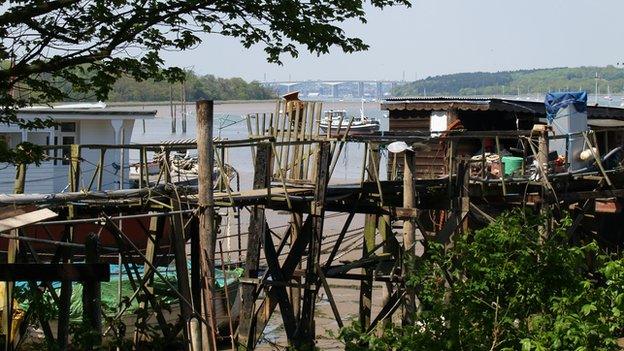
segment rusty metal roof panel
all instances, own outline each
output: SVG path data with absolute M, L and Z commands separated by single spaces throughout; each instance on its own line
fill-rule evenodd
M 544 102 L 538 101 L 490 97 L 442 97 L 409 97 L 389 98 L 383 101 L 381 105 L 381 109 L 386 110 L 403 110 L 426 111 L 446 110 L 485 111 L 517 112 L 535 114 L 541 116 L 546 114 Z M 624 120 L 624 108 L 616 107 L 588 105 L 588 118 L 607 118 Z

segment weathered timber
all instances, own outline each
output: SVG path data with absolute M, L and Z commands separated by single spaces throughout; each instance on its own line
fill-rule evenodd
M 264 239 L 266 227 L 264 208 L 260 206 L 253 206 L 251 211 L 249 227 L 249 234 L 247 246 L 247 253 L 245 267 L 244 278 L 257 278 L 258 274 L 260 255 L 260 249 L 261 243 Z M 253 349 L 257 340 L 255 339 L 256 331 L 255 311 L 256 287 L 249 284 L 242 284 L 241 289 L 241 303 L 239 334 L 239 347 L 243 349 Z M 268 143 L 258 144 L 254 168 L 254 177 L 253 188 L 258 189 L 267 188 L 270 184 L 271 173 L 270 166 L 272 163 L 272 146 Z
M 36 263 L 14 263 L 12 264 L 0 264 L 0 281 L 26 281 L 30 280 L 39 281 L 58 281 L 62 282 L 83 281 L 110 281 L 110 273 L 109 264 L 103 263 L 92 264 L 82 263 L 64 263 L 60 264 L 44 263 L 40 264 Z
M 360 285 L 359 310 L 359 319 L 360 325 L 364 328 L 368 328 L 371 320 L 372 298 L 372 293 L 373 281 L 372 276 L 373 270 L 370 268 L 363 268 L 362 272 L 367 278 L 361 280 Z M 367 214 L 365 217 L 365 222 L 363 238 L 362 257 L 367 258 L 372 252 L 375 246 L 375 239 L 377 228 L 378 214 Z M 366 168 L 369 181 L 375 181 L 379 175 L 375 173 L 372 166 L 378 163 L 379 157 L 379 147 L 376 143 L 370 146 L 370 151 Z
M 202 349 L 207 350 L 216 350 L 217 346 L 216 338 L 217 330 L 214 301 L 215 286 L 214 277 L 214 260 L 216 248 L 216 234 L 214 226 L 214 208 L 212 171 L 214 167 L 213 130 L 213 101 L 204 100 L 196 102 L 197 116 L 197 147 L 199 159 L 198 168 L 198 177 L 199 223 L 200 261 L 201 271 L 202 303 L 208 323 L 205 327 L 206 332 L 202 334 L 207 337 L 202 339 Z
M 316 273 L 316 267 L 320 259 L 325 210 L 324 206 L 329 176 L 329 164 L 331 160 L 330 147 L 329 142 L 321 142 L 319 145 L 319 151 L 317 161 L 317 177 L 314 200 L 311 206 L 311 238 L 308 251 L 308 256 L 306 264 L 305 287 L 302 306 L 302 311 L 295 339 L 295 346 L 313 346 L 313 341 L 315 337 L 315 330 L 314 317 L 316 298 L 318 291 L 318 277 Z
M 99 282 L 94 280 L 83 282 L 83 293 L 82 297 L 83 309 L 83 319 L 89 326 L 94 333 L 93 344 L 88 345 L 89 349 L 96 347 L 101 344 L 102 323 L 101 306 L 101 286 Z M 98 236 L 94 233 L 90 233 L 87 238 L 86 245 L 86 253 L 85 260 L 87 264 L 95 264 L 99 263 L 100 249 L 100 241 Z

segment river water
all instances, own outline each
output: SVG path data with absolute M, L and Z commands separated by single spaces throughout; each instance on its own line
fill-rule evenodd
M 132 143 L 158 143 L 164 141 L 190 139 L 196 136 L 195 105 L 190 103 L 187 107 L 188 114 L 187 121 L 187 133 L 182 133 L 181 121 L 178 113 L 176 133 L 171 132 L 171 114 L 169 105 L 156 105 L 134 106 L 127 109 L 157 110 L 156 118 L 145 121 L 145 133 L 142 121 L 136 120 L 132 135 Z M 275 102 L 271 101 L 264 102 L 249 102 L 214 104 L 214 135 L 229 139 L 246 139 L 248 135 L 246 121 L 242 118 L 248 114 L 263 113 L 271 113 L 275 111 Z M 357 143 L 350 143 L 344 147 L 332 177 L 332 182 L 343 182 L 358 181 L 361 177 L 362 160 L 364 152 L 364 145 Z M 230 148 L 226 157 L 228 163 L 239 171 L 243 188 L 247 188 L 251 183 L 253 175 L 251 153 L 250 147 L 243 148 Z M 368 102 L 363 105 L 365 115 L 380 120 L 382 130 L 388 130 L 388 124 L 387 111 L 381 111 L 379 102 Z M 342 109 L 347 111 L 348 116 L 359 115 L 362 104 L 358 102 L 323 102 L 323 110 L 336 109 Z M 130 162 L 137 162 L 139 157 L 138 152 L 130 152 Z M 382 159 L 380 174 L 385 174 L 385 163 Z M 179 105 L 176 110 L 180 109 Z

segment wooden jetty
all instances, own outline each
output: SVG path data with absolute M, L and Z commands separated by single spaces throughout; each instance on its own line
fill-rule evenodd
M 69 192 L 57 194 L 20 194 L 28 167 L 16 166 L 15 194 L 0 195 L 1 219 L 21 217 L 22 223 L 1 227 L 0 246 L 6 251 L 3 280 L 27 279 L 32 294 L 51 293 L 59 309 L 58 331 L 53 333 L 47 320 L 37 320 L 47 340 L 66 350 L 70 341 L 68 313 L 72 284 L 68 276 L 85 284 L 84 301 L 93 302 L 83 316 L 103 338 L 122 334 L 118 324 L 103 325 L 98 293 L 100 280 L 113 279 L 105 263 L 116 260 L 129 277 L 134 293 L 129 298 L 150 309 L 157 329 L 165 340 L 181 340 L 184 348 L 213 350 L 224 346 L 249 351 L 257 346 L 272 315 L 278 310 L 288 343 L 296 347 L 314 346 L 317 330 L 314 319 L 318 294 L 324 290 L 338 326 L 344 325 L 342 306 L 335 304 L 329 280 L 350 280 L 359 284 L 358 322 L 366 331 L 390 320 L 401 309 L 407 317 L 414 309 L 416 294 L 405 287 L 405 256 L 418 254 L 415 248 L 432 240 L 449 245 L 455 235 L 488 223 L 500 212 L 517 205 L 560 213 L 565 210 L 573 214 L 572 236 L 595 235 L 605 237 L 604 244 L 619 245 L 621 229 L 608 228 L 604 221 L 622 216 L 621 200 L 624 195 L 624 170 L 619 162 L 603 163 L 603 152 L 593 130 L 581 133 L 596 160 L 584 172 L 555 171 L 548 157 L 548 141 L 558 137 L 536 123 L 530 130 L 492 131 L 451 130 L 434 136 L 429 132 L 390 132 L 353 136 L 346 130 L 336 135 L 318 132 L 323 103 L 293 99 L 278 101 L 274 112 L 247 116 L 248 138 L 241 140 L 213 140 L 211 101 L 197 101 L 198 131 L 197 143 L 122 145 L 69 145 Z M 104 153 L 111 148 L 135 149 L 140 155 L 141 172 L 136 189 L 103 190 L 98 188 L 99 171 L 89 179 L 81 179 L 81 151 L 88 149 Z M 535 161 L 535 167 L 527 162 L 510 176 L 493 177 L 492 161 L 459 152 L 466 144 L 482 143 L 489 138 L 495 140 L 495 149 L 513 142 Z M 229 183 L 213 184 L 212 168 L 224 170 L 223 150 L 230 148 L 249 148 L 254 176 L 250 188 L 235 190 Z M 166 159 L 170 152 L 197 148 L 199 163 L 198 187 L 176 185 Z M 177 298 L 181 323 L 172 326 L 153 288 L 154 276 L 160 275 L 159 266 L 174 265 L 178 280 L 168 290 Z M 338 184 L 331 179 L 346 143 L 359 143 L 363 152 L 360 179 L 352 184 Z M 418 178 L 419 146 L 435 143 L 442 152 L 441 175 L 428 178 Z M 227 269 L 240 266 L 245 270 L 234 293 L 217 294 L 215 268 Z M 26 327 L 11 334 L 12 284 L 7 284 L 8 308 L 4 309 L 3 328 L 9 350 L 26 338 Z M 382 158 L 388 144 L 400 140 L 413 148 L 387 156 L 388 174 L 381 174 Z M 148 152 L 165 152 L 157 178 L 148 174 Z M 133 341 L 139 346 L 148 339 L 144 315 L 136 314 L 137 326 Z M 248 218 L 248 229 L 237 224 L 234 233 L 223 230 L 230 213 Z M 337 233 L 327 232 L 324 221 L 329 218 L 343 222 Z M 51 278 L 37 272 L 44 265 L 53 265 L 57 276 Z M 283 225 L 268 225 L 276 213 L 287 219 Z M 33 214 L 42 209 L 54 212 L 55 218 L 37 217 Z M 363 228 L 353 228 L 354 216 L 364 216 Z M 373 285 L 381 282 L 383 295 L 373 296 Z M 343 262 L 340 257 L 358 252 L 358 259 Z M 232 238 L 236 242 L 224 251 L 223 243 Z M 53 289 L 50 280 L 61 281 L 61 289 Z M 381 309 L 373 313 L 373 300 L 380 301 Z M 118 315 L 106 317 L 121 318 L 123 306 L 120 302 Z M 26 313 L 26 325 L 33 314 Z M 86 266 L 94 269 L 83 275 Z

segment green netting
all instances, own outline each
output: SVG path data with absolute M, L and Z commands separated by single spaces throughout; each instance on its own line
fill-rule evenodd
M 154 293 L 163 304 L 178 304 L 178 297 L 174 292 L 172 287 L 177 288 L 177 275 L 174 267 L 162 267 L 157 270 L 164 277 L 162 278 L 155 274 L 153 283 Z M 111 281 L 101 283 L 101 293 L 102 311 L 105 315 L 112 316 L 117 313 L 119 301 L 118 297 L 119 287 L 119 267 L 116 265 L 111 265 Z M 70 320 L 79 322 L 82 318 L 83 307 L 82 302 L 82 295 L 83 287 L 81 283 L 74 283 L 72 286 L 72 291 L 70 311 Z M 132 296 L 134 292 L 132 285 L 125 269 L 123 268 L 121 278 L 121 293 L 122 301 L 128 301 Z M 231 284 L 237 281 L 242 275 L 244 271 L 241 267 L 235 269 L 227 270 L 227 285 Z M 215 281 L 217 288 L 221 289 L 226 283 L 224 272 L 223 270 L 215 269 Z M 18 300 L 22 308 L 27 309 L 30 303 L 26 297 L 26 293 L 18 294 Z M 126 310 L 125 314 L 132 314 L 139 306 L 139 301 L 133 299 Z M 18 290 L 24 290 L 29 288 L 26 282 L 17 282 L 16 286 Z M 60 283 L 56 283 L 52 285 L 59 294 L 60 292 Z M 53 299 L 46 292 L 45 300 L 49 302 Z M 138 272 L 143 276 L 143 268 L 141 267 Z M 133 273 L 133 279 L 138 283 L 137 277 Z

